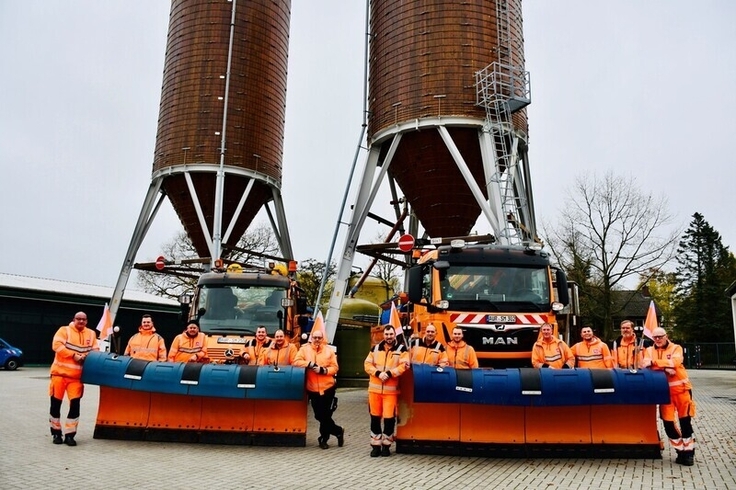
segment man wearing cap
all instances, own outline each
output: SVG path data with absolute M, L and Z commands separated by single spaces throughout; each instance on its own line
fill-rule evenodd
M 646 349 L 642 362 L 642 367 L 665 372 L 669 383 L 670 403 L 665 405 L 660 405 L 660 415 L 667 435 L 671 444 L 677 453 L 676 463 L 688 466 L 694 465 L 694 459 L 695 443 L 691 419 L 695 416 L 695 403 L 692 397 L 692 387 L 683 363 L 684 358 L 682 347 L 669 341 L 666 332 L 663 328 L 659 327 L 653 330 L 652 334 L 654 345 Z M 679 430 L 675 423 L 676 416 L 679 423 Z
M 436 339 L 437 330 L 433 324 L 428 324 L 425 329 L 425 335 L 422 339 L 417 338 L 412 340 L 410 350 L 411 362 L 414 363 L 426 364 L 439 367 L 444 367 L 448 365 L 448 359 L 445 346 Z
M 150 361 L 166 361 L 167 356 L 164 339 L 156 332 L 151 315 L 145 314 L 143 316 L 137 333 L 131 337 L 124 352 L 125 355 L 138 359 Z
M 199 332 L 199 321 L 190 319 L 184 332 L 175 337 L 168 355 L 169 362 L 200 362 L 207 358 L 208 354 L 205 342 L 206 334 Z

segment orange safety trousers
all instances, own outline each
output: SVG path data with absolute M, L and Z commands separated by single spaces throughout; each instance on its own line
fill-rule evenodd
M 682 391 L 684 392 L 670 394 L 670 403 L 665 405 L 660 405 L 660 415 L 663 420 L 673 422 L 679 418 L 694 417 L 696 413 L 696 408 L 695 403 L 689 391 Z
M 61 402 L 66 394 L 69 401 L 82 399 L 84 389 L 84 385 L 80 380 L 63 376 L 56 376 L 52 375 L 49 388 L 49 396 L 60 401 L 52 403 L 52 414 L 49 419 L 50 427 L 53 433 L 57 433 L 61 431 L 61 419 L 59 414 L 55 414 L 54 403 L 57 403 L 57 410 L 61 407 Z M 76 433 L 79 420 L 78 413 L 71 414 L 78 411 L 78 406 L 79 402 L 77 400 L 76 405 L 70 403 L 70 416 L 73 418 L 67 418 L 64 427 L 64 433 L 71 434 Z
M 392 418 L 396 416 L 398 394 L 395 393 L 391 394 L 387 394 L 373 393 L 369 392 L 369 407 L 370 415 L 385 418 Z

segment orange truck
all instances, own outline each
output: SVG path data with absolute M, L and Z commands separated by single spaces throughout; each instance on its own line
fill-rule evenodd
M 531 350 L 538 337 L 541 325 L 546 322 L 553 325 L 557 336 L 556 316 L 569 301 L 566 277 L 563 271 L 555 269 L 550 265 L 549 256 L 536 243 L 529 246 L 505 246 L 489 244 L 468 245 L 461 239 L 448 246 L 441 246 L 422 255 L 415 266 L 409 270 L 408 296 L 411 302 L 410 325 L 415 335 L 422 336 L 427 325 L 431 323 L 437 328 L 439 340 L 444 343 L 450 342 L 453 328 L 459 327 L 463 330 L 465 340 L 475 348 L 481 367 L 531 367 Z

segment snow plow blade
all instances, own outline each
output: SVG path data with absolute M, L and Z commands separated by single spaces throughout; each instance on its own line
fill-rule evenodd
M 304 369 L 291 366 L 282 367 L 158 362 L 148 362 L 108 353 L 91 352 L 85 362 L 82 375 L 83 383 L 100 385 L 100 397 L 94 437 L 104 439 L 280 446 L 306 446 L 307 406 L 304 385 Z
M 509 457 L 590 457 L 661 458 L 662 443 L 657 428 L 656 405 L 669 402 L 668 382 L 664 373 L 647 370 L 633 372 L 622 370 L 481 369 L 459 370 L 415 364 L 401 379 L 397 436 L 397 452 L 414 453 Z

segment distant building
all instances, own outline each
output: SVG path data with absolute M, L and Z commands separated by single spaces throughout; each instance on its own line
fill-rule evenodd
M 612 311 L 616 312 L 612 317 L 614 331 L 617 332 L 618 327 L 623 320 L 627 319 L 634 322 L 637 335 L 641 336 L 644 324 L 648 311 L 650 303 L 653 299 L 650 295 L 648 287 L 644 286 L 641 290 L 634 291 L 630 290 L 612 291 Z M 661 312 L 655 300 L 655 307 L 658 319 L 661 319 Z
M 60 326 L 69 324 L 77 310 L 87 312 L 90 328 L 95 329 L 102 315 L 105 303 L 109 302 L 113 288 L 63 281 L 0 273 L 0 337 L 24 351 L 24 364 L 50 364 L 53 359 L 51 344 L 54 333 Z M 163 336 L 168 347 L 175 336 L 184 329 L 179 318 L 180 307 L 176 301 L 137 291 L 126 290 L 115 322 L 121 329 L 122 350 L 140 325 L 141 316 L 145 313 L 152 314 L 157 332 Z
M 725 292 L 726 296 L 730 298 L 732 310 L 733 326 L 734 337 L 733 339 L 736 343 L 736 281 L 735 281 L 729 285 Z M 734 357 L 734 361 L 736 361 L 736 357 Z

